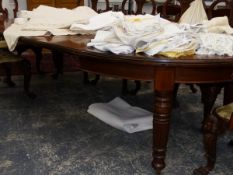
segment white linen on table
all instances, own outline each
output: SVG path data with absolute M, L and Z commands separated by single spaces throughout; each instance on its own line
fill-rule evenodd
M 124 14 L 122 12 L 118 12 L 108 11 L 109 12 L 104 12 L 95 16 L 94 16 L 89 19 L 89 23 L 85 24 L 81 24 L 78 22 L 73 23 L 70 28 L 70 30 L 83 33 L 86 31 L 87 33 L 92 32 L 92 33 L 98 30 L 106 30 L 110 29 L 113 25 L 117 23 L 124 18 Z
M 199 46 L 196 52 L 198 54 L 217 55 L 224 55 L 233 56 L 233 36 L 231 35 L 220 34 L 214 33 L 200 33 L 198 34 L 199 42 Z
M 22 25 L 13 24 L 4 31 L 4 36 L 8 46 L 9 50 L 12 51 L 14 50 L 17 44 L 18 40 L 20 36 L 39 36 L 44 35 L 48 32 L 54 35 L 73 35 L 77 34 L 76 32 L 68 30 L 71 24 L 75 22 L 84 23 L 88 22 L 89 18 L 93 17 L 93 16 L 97 15 L 97 13 L 89 7 L 83 6 L 78 7 L 72 10 L 63 8 L 56 8 L 42 5 L 28 13 L 24 11 L 21 15 L 27 19 L 29 21 Z
M 10 51 L 13 51 L 17 45 L 19 37 L 22 36 L 42 36 L 46 34 L 48 32 L 46 31 L 26 31 L 22 30 L 22 25 L 13 24 L 8 28 L 6 28 L 8 29 L 4 31 L 4 36 L 8 47 Z

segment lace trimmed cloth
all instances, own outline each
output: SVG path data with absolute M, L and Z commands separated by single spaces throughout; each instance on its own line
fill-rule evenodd
M 196 52 L 196 54 L 201 54 L 201 55 L 205 54 L 210 55 L 220 55 L 220 56 L 224 55 L 233 56 L 233 36 L 231 35 L 222 34 L 212 33 L 199 33 L 197 39 L 198 37 L 199 42 L 199 46 Z

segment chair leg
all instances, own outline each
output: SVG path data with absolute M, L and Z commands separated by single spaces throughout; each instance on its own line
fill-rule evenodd
M 233 140 L 230 140 L 230 142 L 228 144 L 233 147 Z
M 128 83 L 126 79 L 122 79 L 122 90 L 121 91 L 123 95 L 126 95 L 128 92 Z
M 83 83 L 85 84 L 89 84 L 89 77 L 87 72 L 83 72 Z
M 196 93 L 197 92 L 197 88 L 193 85 L 195 84 L 188 84 L 192 92 L 192 93 Z
M 180 85 L 179 83 L 176 83 L 174 87 L 173 96 L 173 107 L 175 108 L 177 108 L 181 105 L 179 105 L 179 101 L 177 99 L 178 90 Z
M 21 61 L 22 68 L 24 75 L 24 91 L 26 94 L 27 95 L 31 98 L 33 99 L 37 96 L 32 92 L 31 93 L 30 88 L 31 74 L 31 65 L 30 61 L 29 61 L 25 59 Z
M 2 81 L 8 85 L 8 87 L 15 87 L 15 83 L 12 81 L 11 76 L 11 64 L 9 63 L 5 63 L 4 62 L 3 67 L 5 71 L 6 76 L 4 80 Z
M 89 80 L 89 77 L 88 72 L 83 72 L 83 83 L 85 84 L 89 84 L 96 85 L 98 82 L 100 78 L 100 75 L 96 74 L 94 79 L 93 80 Z
M 40 66 L 41 65 L 42 55 L 42 49 L 43 48 L 35 47 L 33 48 L 32 49 L 35 55 L 36 59 L 36 68 L 38 73 L 42 75 L 44 74 L 43 70 L 42 72 Z
M 141 88 L 141 82 L 137 80 L 133 81 L 135 82 L 135 88 L 131 90 L 128 89 L 128 80 L 124 79 L 122 81 L 122 94 L 125 95 L 136 95 Z
M 63 74 L 63 68 L 64 66 L 63 61 L 64 61 L 63 54 L 62 52 L 54 51 L 52 51 L 52 56 L 56 70 L 56 72 L 51 76 L 55 79 L 57 79 L 59 76 L 59 74 Z
M 207 164 L 204 166 L 202 166 L 194 170 L 193 174 L 196 175 L 208 175 L 210 171 L 214 168 L 216 160 L 216 147 L 217 143 L 218 127 L 218 119 L 212 115 L 208 115 L 210 116 L 207 118 L 203 127 L 203 135 L 204 135 L 203 139 L 205 154 L 205 156 L 207 160 Z
M 96 85 L 98 82 L 100 78 L 100 75 L 96 74 L 95 77 L 95 79 L 91 80 L 91 84 L 94 85 Z
M 201 85 L 200 86 L 201 93 L 202 97 L 201 96 L 204 107 L 204 117 L 202 122 L 204 125 L 205 121 L 210 114 L 217 97 L 221 90 L 221 89 L 223 86 L 222 84 L 216 85 L 207 84 L 203 84 Z

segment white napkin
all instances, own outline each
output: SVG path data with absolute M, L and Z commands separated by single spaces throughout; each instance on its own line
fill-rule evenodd
M 95 103 L 90 105 L 88 109 L 88 113 L 92 114 L 94 116 L 109 125 L 116 128 L 129 133 L 132 133 L 145 130 L 151 129 L 153 128 L 153 124 L 152 122 L 153 118 L 153 114 L 150 112 L 144 109 L 138 107 L 132 106 L 119 97 L 117 97 L 111 101 L 107 103 Z

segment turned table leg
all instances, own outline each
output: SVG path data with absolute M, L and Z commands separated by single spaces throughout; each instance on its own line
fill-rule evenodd
M 174 93 L 170 92 L 165 93 L 155 92 L 155 110 L 153 122 L 153 138 L 154 136 L 153 145 L 153 158 L 154 158 L 152 163 L 154 168 L 155 168 L 157 174 L 160 174 L 160 172 L 164 167 L 165 169 L 165 159 L 166 149 L 168 138 L 169 131 L 170 113 L 172 108 L 173 100 L 173 94 Z
M 170 115 L 172 110 L 173 100 L 173 93 L 175 84 L 174 81 L 174 73 L 173 69 L 169 70 L 166 70 L 160 69 L 156 71 L 154 86 L 154 90 L 155 98 L 154 107 L 153 128 L 153 157 L 152 166 L 153 166 L 155 170 L 157 175 L 161 174 L 161 170 L 165 168 L 165 160 L 167 143 L 168 139 L 169 129 L 170 119 Z

